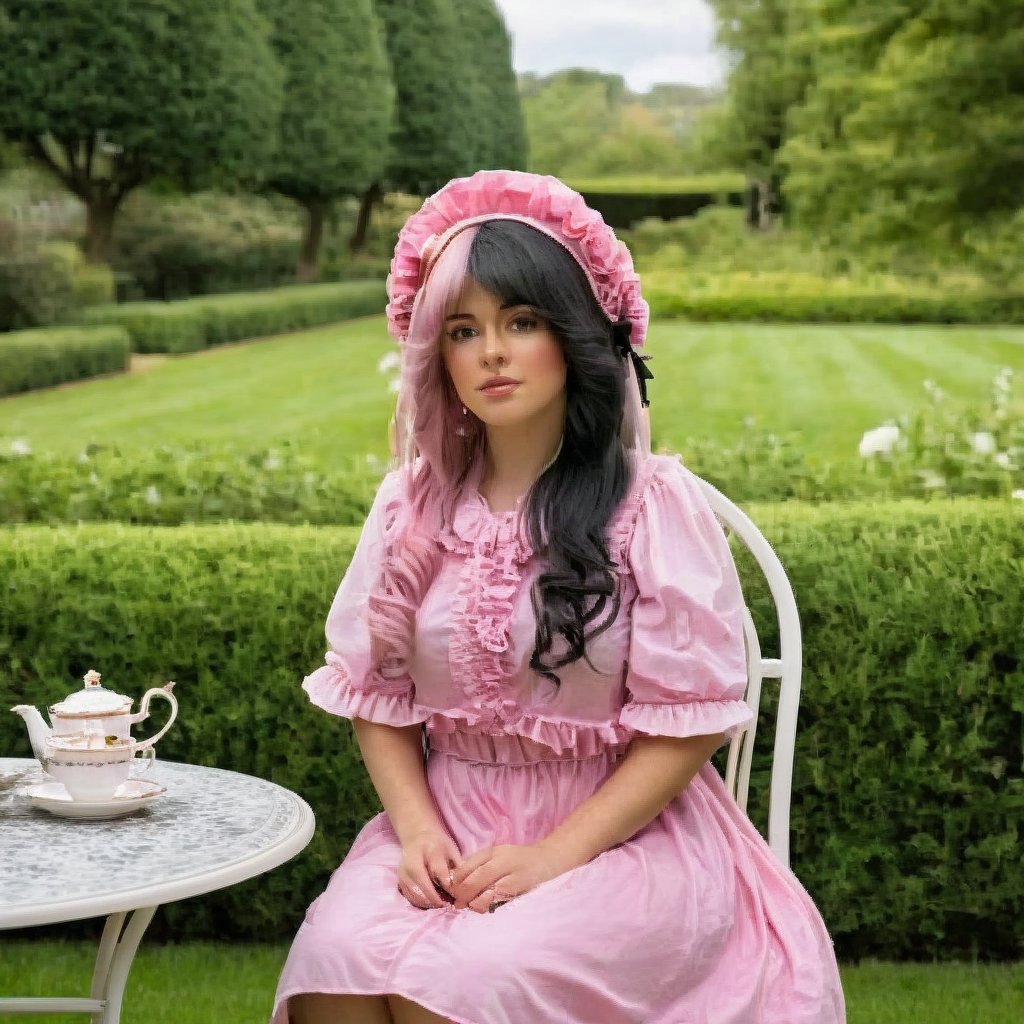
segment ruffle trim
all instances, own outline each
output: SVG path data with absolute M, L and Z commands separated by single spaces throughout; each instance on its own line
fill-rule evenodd
M 439 534 L 439 542 L 448 551 L 465 556 L 477 553 L 491 558 L 499 552 L 516 564 L 524 564 L 534 555 L 528 539 L 522 510 L 523 498 L 519 500 L 514 509 L 498 514 L 491 512 L 484 498 L 474 486 L 468 486 L 454 511 L 453 521 L 444 525 Z
M 615 235 L 598 211 L 588 207 L 583 197 L 556 178 L 506 170 L 489 170 L 453 180 L 423 202 L 422 207 L 407 220 L 398 238 L 387 282 L 389 331 L 401 344 L 407 338 L 415 299 L 423 283 L 422 257 L 426 248 L 436 246 L 454 225 L 467 221 L 506 217 L 532 223 L 564 245 L 585 270 L 595 295 L 610 320 L 628 319 L 632 323 L 630 342 L 636 349 L 644 345 L 650 310 L 640 291 L 640 282 L 627 247 Z
M 754 714 L 744 700 L 705 700 L 683 703 L 655 704 L 630 702 L 624 706 L 619 717 L 619 724 L 634 732 L 660 736 L 686 737 L 724 733 L 729 739 L 750 723 Z
M 427 729 L 431 734 L 445 736 L 461 733 L 471 733 L 490 736 L 512 736 L 524 738 L 543 745 L 558 753 L 572 751 L 575 757 L 583 758 L 600 754 L 609 747 L 627 742 L 632 733 L 616 723 L 575 723 L 524 713 L 498 721 L 485 712 L 466 709 L 437 709 L 420 707 L 431 715 Z
M 411 678 L 406 675 L 390 680 L 378 679 L 372 682 L 374 689 L 368 690 L 355 686 L 347 672 L 339 666 L 326 665 L 305 678 L 302 687 L 313 704 L 332 714 L 348 718 L 358 718 L 384 725 L 405 726 L 425 722 L 431 712 L 415 704 L 413 699 L 414 689 Z

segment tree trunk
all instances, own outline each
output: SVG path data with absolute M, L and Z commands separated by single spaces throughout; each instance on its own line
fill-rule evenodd
M 355 227 L 349 243 L 350 253 L 354 254 L 364 252 L 373 206 L 382 199 L 383 192 L 379 182 L 374 182 L 365 192 L 362 197 Z
M 304 282 L 312 282 L 318 280 L 320 259 L 324 224 L 331 202 L 324 199 L 312 199 L 301 202 L 307 212 L 307 217 L 296 274 L 297 280 Z
M 119 202 L 108 194 L 97 190 L 86 199 L 86 229 L 84 243 L 84 252 L 87 262 L 94 264 L 103 264 L 109 262 L 114 220 Z

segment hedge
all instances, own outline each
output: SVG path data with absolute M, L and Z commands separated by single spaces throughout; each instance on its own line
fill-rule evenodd
M 87 328 L 71 327 L 46 328 L 0 334 L 0 395 L 12 394 L 103 374 L 127 370 L 130 356 L 128 333 L 117 325 Z
M 1024 292 L 974 291 L 937 286 L 933 288 L 905 286 L 898 289 L 850 279 L 827 279 L 805 274 L 750 274 L 692 275 L 683 269 L 674 273 L 660 269 L 643 275 L 644 294 L 650 304 L 652 318 L 681 318 L 704 322 L 737 321 L 837 323 L 946 323 L 1005 324 L 1024 323 Z
M 169 302 L 141 302 L 93 307 L 85 312 L 84 321 L 91 324 L 115 324 L 123 327 L 129 332 L 133 351 L 178 353 L 198 350 L 209 346 L 243 339 L 270 335 L 382 312 L 386 303 L 384 284 L 379 281 L 351 281 L 338 283 L 293 286 L 263 291 L 199 297 Z
M 795 870 L 821 909 L 841 957 L 1018 959 L 1024 946 L 1024 874 L 1020 870 L 1024 793 L 1021 746 L 1024 706 L 1024 517 L 1015 506 L 978 502 L 852 506 L 764 506 L 750 510 L 788 567 L 803 615 L 805 670 L 793 791 L 792 857 Z M 93 666 L 117 689 L 137 697 L 148 687 L 175 678 L 182 715 L 161 744 L 161 756 L 258 774 L 300 792 L 318 813 L 318 834 L 305 853 L 269 875 L 217 894 L 165 907 L 154 930 L 177 938 L 218 936 L 262 940 L 288 938 L 375 804 L 348 725 L 310 707 L 298 687 L 302 676 L 323 662 L 323 619 L 356 540 L 357 528 L 235 526 L 165 529 L 118 526 L 0 530 L 0 577 L 6 581 L 0 611 L 0 672 L 7 702 L 43 705 L 65 694 Z M 14 757 L 30 753 L 22 724 L 14 715 L 0 716 L 0 748 Z M 762 825 L 766 767 L 761 759 L 752 776 L 752 816 Z M 763 588 L 750 585 L 747 598 L 759 623 L 767 619 Z M 765 650 L 773 650 L 770 627 L 765 629 Z
M 667 221 L 694 215 L 703 208 L 715 205 L 742 206 L 746 200 L 742 191 L 715 192 L 709 191 L 688 191 L 673 193 L 619 191 L 580 189 L 580 193 L 589 206 L 600 212 L 607 224 L 618 229 L 627 229 L 643 219 L 654 217 Z
M 35 523 L 117 522 L 169 526 L 237 520 L 320 525 L 356 525 L 363 522 L 386 466 L 370 456 L 354 457 L 326 468 L 301 452 L 302 446 L 283 443 L 267 448 L 248 450 L 202 446 L 164 446 L 148 451 L 123 451 L 91 445 L 75 456 L 41 452 L 23 456 L 0 446 L 0 524 Z M 861 463 L 815 466 L 799 450 L 782 443 L 757 438 L 731 446 L 693 440 L 682 446 L 687 464 L 737 501 L 796 499 L 818 501 L 861 498 L 886 492 L 908 496 L 915 477 L 889 479 L 870 472 L 872 467 Z
M 364 520 L 386 467 L 365 457 L 347 459 L 327 472 L 286 443 L 271 448 L 247 451 L 201 447 L 164 447 L 128 454 L 91 445 L 76 457 L 46 453 L 21 455 L 0 450 L 0 524 L 31 523 L 121 522 L 142 525 L 174 526 L 230 520 L 322 525 L 358 525 Z

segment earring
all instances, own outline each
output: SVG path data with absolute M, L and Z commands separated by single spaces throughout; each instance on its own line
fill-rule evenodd
M 467 424 L 468 411 L 464 404 L 462 406 L 462 417 L 457 424 L 455 428 L 455 433 L 461 437 L 466 437 L 470 435 L 470 430 Z

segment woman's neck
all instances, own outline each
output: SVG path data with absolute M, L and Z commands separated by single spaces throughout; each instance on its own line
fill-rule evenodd
M 565 418 L 560 415 L 557 420 L 534 422 L 504 428 L 488 426 L 482 473 L 479 490 L 494 513 L 510 510 L 519 498 L 523 496 L 543 472 L 554 460 L 560 450 Z

